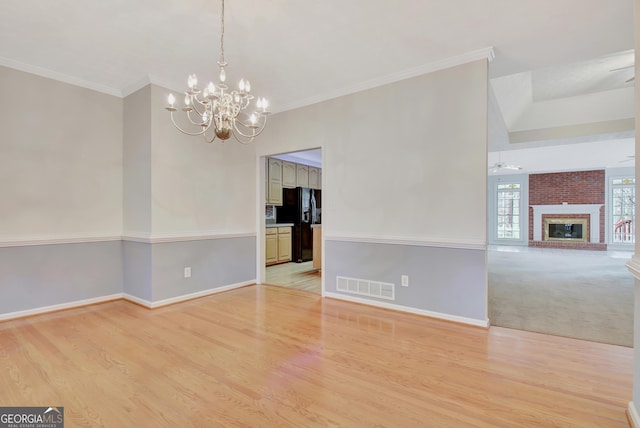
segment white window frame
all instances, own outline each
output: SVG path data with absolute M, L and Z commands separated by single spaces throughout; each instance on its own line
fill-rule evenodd
M 491 245 L 506 245 L 527 246 L 529 239 L 529 203 L 528 192 L 529 182 L 528 175 L 524 174 L 508 174 L 510 175 L 488 176 L 488 243 Z M 498 184 L 520 184 L 520 205 L 519 209 L 520 223 L 520 239 L 506 238 L 497 238 L 497 222 L 498 208 L 497 210 Z
M 626 243 L 614 242 L 613 229 L 614 228 L 612 211 L 613 203 L 613 181 L 616 179 L 635 178 L 635 168 L 631 167 L 626 168 L 618 168 L 606 169 L 605 174 L 606 183 L 605 190 L 605 225 L 605 242 L 607 242 L 607 248 L 611 250 L 634 250 L 635 246 L 635 243 Z

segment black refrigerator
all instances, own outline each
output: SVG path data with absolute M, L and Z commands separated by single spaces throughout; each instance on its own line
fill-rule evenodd
M 313 244 L 311 224 L 321 224 L 321 190 L 298 187 L 296 188 L 283 188 L 283 205 L 276 208 L 276 219 L 277 223 L 293 223 L 292 234 L 292 261 L 299 263 L 312 260 L 313 248 Z

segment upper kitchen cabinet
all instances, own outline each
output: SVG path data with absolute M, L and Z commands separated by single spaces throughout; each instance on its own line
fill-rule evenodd
M 297 187 L 297 177 L 296 164 L 291 162 L 283 161 L 282 166 L 282 186 L 285 188 L 293 188 Z
M 309 167 L 306 165 L 298 164 L 296 165 L 297 187 L 304 187 L 308 188 L 309 186 Z
M 320 169 L 315 167 L 309 167 L 308 170 L 308 176 L 309 186 L 307 187 L 314 189 L 319 189 L 321 188 L 320 179 Z
M 270 158 L 268 160 L 268 175 L 267 179 L 268 183 L 268 187 L 267 204 L 274 205 L 282 205 L 283 170 L 282 165 L 283 161 L 278 159 Z

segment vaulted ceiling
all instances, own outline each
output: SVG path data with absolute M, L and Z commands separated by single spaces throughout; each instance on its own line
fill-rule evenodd
M 225 0 L 225 53 L 230 83 L 243 77 L 251 80 L 254 94 L 268 98 L 275 113 L 455 64 L 478 55 L 496 54 L 489 68 L 496 101 L 507 135 L 522 131 L 538 118 L 526 117 L 531 105 L 606 91 L 626 91 L 629 71 L 609 73 L 614 64 L 623 67 L 632 59 L 626 51 L 633 49 L 633 0 L 567 0 L 396 0 Z M 214 80 L 220 51 L 220 0 L 104 0 L 99 2 L 20 0 L 0 1 L 0 64 L 123 97 L 150 82 L 183 91 L 188 73 L 196 72 L 201 81 Z M 607 78 L 592 80 L 599 66 Z

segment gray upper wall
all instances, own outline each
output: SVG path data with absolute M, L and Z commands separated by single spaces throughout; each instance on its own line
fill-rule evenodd
M 0 213 L 0 240 L 61 236 L 68 237 L 98 235 L 119 236 L 122 230 L 122 164 L 123 102 L 120 98 L 0 66 L 0 93 L 5 101 L 0 106 L 0 126 L 2 138 L 0 145 L 0 194 L 3 198 Z
M 431 241 L 450 241 L 483 245 L 486 241 L 486 196 L 488 63 L 485 59 L 386 85 L 310 106 L 274 115 L 256 147 L 259 156 L 319 147 L 323 148 L 323 233 L 327 236 L 342 236 L 385 237 Z

